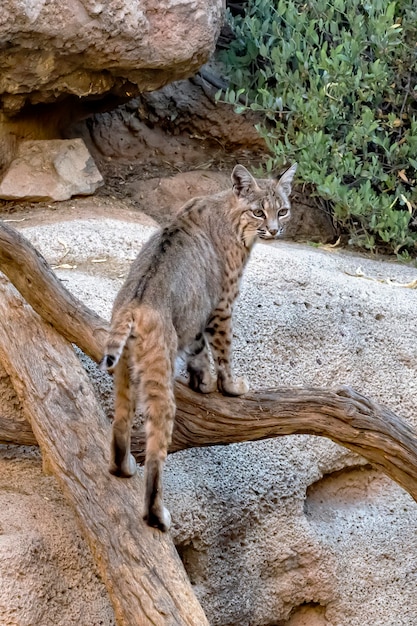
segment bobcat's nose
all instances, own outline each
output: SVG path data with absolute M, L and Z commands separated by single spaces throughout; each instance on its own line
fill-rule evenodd
M 269 229 L 269 232 L 272 237 L 275 237 L 278 231 L 278 229 Z

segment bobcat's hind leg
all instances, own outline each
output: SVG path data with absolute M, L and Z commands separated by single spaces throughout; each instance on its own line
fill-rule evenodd
M 113 474 L 122 477 L 132 477 L 136 472 L 136 461 L 130 451 L 131 429 L 136 407 L 136 385 L 130 380 L 128 360 L 128 346 L 125 346 L 123 353 L 115 368 L 114 375 L 115 397 L 115 414 L 112 429 L 111 452 L 109 471 Z
M 141 347 L 141 359 L 132 358 L 132 362 L 138 364 L 133 369 L 133 377 L 139 381 L 139 395 L 145 420 L 146 442 L 145 467 L 145 503 L 144 518 L 149 526 L 157 528 L 164 532 L 169 529 L 171 521 L 170 512 L 164 507 L 162 477 L 164 464 L 171 439 L 176 408 L 173 388 L 174 370 L 174 362 L 176 354 L 176 336 L 173 328 L 169 331 L 164 326 L 160 319 L 151 313 L 142 323 L 147 327 L 147 332 L 142 336 Z
M 203 333 L 199 333 L 192 344 L 188 349 L 187 368 L 189 375 L 189 386 L 195 391 L 202 393 L 209 393 L 217 390 L 217 378 L 212 374 L 209 353 L 209 349 L 206 338 Z
M 175 403 L 171 380 L 167 385 L 157 391 L 146 399 L 145 406 L 146 453 L 145 460 L 145 507 L 144 518 L 149 526 L 157 528 L 164 532 L 170 528 L 171 517 L 163 502 L 163 485 L 162 480 L 164 464 L 171 438 L 175 413 Z M 143 386 L 151 386 L 149 382 Z

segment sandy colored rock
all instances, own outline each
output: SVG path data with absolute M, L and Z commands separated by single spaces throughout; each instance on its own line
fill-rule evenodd
M 8 200 L 38 200 L 43 199 L 55 201 L 67 200 L 75 195 L 89 195 L 94 193 L 104 182 L 102 177 L 86 147 L 82 139 L 63 140 L 24 141 L 19 144 L 16 156 L 0 184 L 0 198 Z
M 74 515 L 56 486 L 55 479 L 42 473 L 39 452 L 30 449 L 1 446 L 0 453 L 0 621 L 2 626 L 88 626 L 97 625 L 115 626 L 113 611 L 105 589 L 99 579 L 90 553 L 75 523 Z
M 170 81 L 191 75 L 209 58 L 220 30 L 224 8 L 221 0 L 208 3 L 197 0 L 166 0 L 155 2 L 151 0 L 112 0 L 108 2 L 93 0 L 72 0 L 64 3 L 58 0 L 21 3 L 17 0 L 4 0 L 0 17 L 0 42 L 13 42 L 13 46 L 3 46 L 0 55 L 0 92 L 3 96 L 3 108 L 7 114 L 16 114 L 26 103 L 52 102 L 64 94 L 80 97 L 89 97 L 112 92 L 126 96 L 137 87 L 142 91 L 156 89 Z

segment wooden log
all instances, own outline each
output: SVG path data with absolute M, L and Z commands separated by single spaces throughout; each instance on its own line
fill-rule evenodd
M 26 419 L 24 414 L 17 411 L 15 416 L 5 415 L 1 414 L 1 406 L 0 408 L 0 444 L 4 444 L 33 445 L 38 445 L 37 441 L 30 424 Z
M 89 381 L 72 348 L 52 327 L 39 318 L 3 277 L 0 281 L 0 358 L 17 392 L 48 466 L 56 476 L 67 498 L 75 509 L 113 603 L 118 626 L 142 626 L 146 625 L 171 626 L 203 626 L 208 624 L 170 537 L 148 527 L 142 520 L 143 494 L 142 478 L 136 476 L 129 480 L 117 479 L 108 473 L 109 425 L 97 403 Z
M 388 409 L 348 387 L 342 387 L 335 391 L 317 388 L 289 389 L 283 388 L 251 392 L 239 398 L 227 398 L 218 394 L 203 395 L 197 394 L 184 385 L 176 384 L 177 411 L 172 443 L 169 452 L 197 446 L 220 445 L 246 441 L 251 441 L 292 434 L 307 434 L 326 437 L 366 458 L 373 466 L 377 467 L 399 484 L 417 501 L 417 433 L 405 421 Z M 143 462 L 144 434 L 140 431 L 134 433 L 132 447 L 138 462 Z
M 417 502 L 417 434 L 399 417 L 385 407 L 376 403 L 346 386 L 334 391 L 319 388 L 299 389 L 281 388 L 252 392 L 241 398 L 226 398 L 217 394 L 199 395 L 178 382 L 176 388 L 177 411 L 170 453 L 192 447 L 219 445 L 297 434 L 307 434 L 326 437 L 362 456 L 409 492 Z M 0 441 L 5 440 L 17 443 L 36 443 L 35 438 L 27 422 L 22 421 L 21 426 L 26 428 L 19 432 L 20 425 L 13 430 L 6 419 L 0 417 Z M 132 450 L 139 464 L 144 462 L 144 434 L 142 429 L 135 428 L 132 435 Z
M 242 398 L 226 398 L 217 394 L 203 395 L 193 393 L 189 388 L 176 383 L 177 415 L 170 452 L 202 445 L 217 445 L 294 434 L 309 434 L 327 437 L 363 456 L 397 482 L 417 500 L 417 462 L 416 433 L 403 421 L 388 409 L 346 387 L 336 391 L 317 389 L 281 389 L 254 392 Z M 31 283 L 20 279 L 15 284 L 27 301 L 34 306 L 34 296 L 38 285 L 49 284 L 51 300 L 54 304 L 53 311 L 48 310 L 45 316 L 63 336 L 77 344 L 83 351 L 97 361 L 101 359 L 108 327 L 105 321 L 94 314 L 67 292 L 39 254 L 13 229 L 6 227 L 8 246 L 8 262 L 4 264 L 4 237 L 1 233 L 4 226 L 0 224 L 0 269 L 6 273 L 12 281 L 22 273 L 32 276 Z M 142 462 L 144 445 L 143 433 L 135 431 L 132 440 L 132 447 L 137 459 Z M 13 429 L 0 417 L 0 442 L 6 430 L 9 434 Z M 69 335 L 66 326 L 68 310 L 74 319 L 74 333 Z M 25 442 L 14 428 L 17 443 L 26 443 L 31 429 L 25 428 Z M 18 263 L 14 260 L 12 252 L 19 248 Z M 43 304 L 38 302 L 38 313 L 43 316 Z M 60 297 L 56 297 L 55 290 L 58 281 Z M 81 329 L 79 336 L 75 336 L 77 329 Z M 50 273 L 54 277 L 50 283 Z
M 51 324 L 69 341 L 77 344 L 82 343 L 84 352 L 93 359 L 97 361 L 101 358 L 102 349 L 107 336 L 108 328 L 108 323 L 67 291 L 41 254 L 19 232 L 0 221 L 0 269 L 9 279 L 24 298 L 43 319 Z

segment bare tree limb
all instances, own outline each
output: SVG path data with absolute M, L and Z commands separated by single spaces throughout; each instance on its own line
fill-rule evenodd
M 138 475 L 127 481 L 113 477 L 108 472 L 109 425 L 97 403 L 87 376 L 69 343 L 34 313 L 3 277 L 0 281 L 0 358 L 19 396 L 27 418 L 40 445 L 43 457 L 58 480 L 66 496 L 76 511 L 113 604 L 118 626 L 142 626 L 146 624 L 158 626 L 209 626 L 205 616 L 195 596 L 182 564 L 169 536 L 149 528 L 142 520 L 143 482 Z
M 65 288 L 51 269 L 42 255 L 19 232 L 0 221 L 0 269 L 37 313 L 46 321 L 53 325 L 67 340 L 80 346 L 83 351 L 95 361 L 99 361 L 101 357 L 108 330 L 108 323 L 73 296 Z
M 235 443 L 293 434 L 306 434 L 324 436 L 364 457 L 403 487 L 417 502 L 417 434 L 409 425 L 391 411 L 348 387 L 343 387 L 334 391 L 316 388 L 292 389 L 275 389 L 252 392 L 240 398 L 227 398 L 218 394 L 200 395 L 183 385 L 176 384 L 177 411 L 172 443 L 170 452 L 192 447 Z M 133 446 L 137 460 L 143 461 L 144 433 L 135 433 Z
M 281 389 L 253 392 L 242 398 L 226 398 L 217 394 L 203 395 L 193 393 L 189 388 L 177 383 L 176 387 L 177 409 L 176 423 L 170 452 L 194 446 L 227 444 L 293 434 L 309 434 L 327 437 L 363 456 L 406 489 L 417 501 L 417 435 L 406 423 L 388 409 L 348 388 L 333 391 L 320 389 Z M 49 284 L 50 299 L 54 304 L 52 312 L 43 313 L 42 303 L 38 303 L 38 312 L 55 326 L 62 335 L 69 338 L 66 323 L 69 309 L 74 319 L 73 327 L 83 329 L 78 337 L 74 331 L 71 340 L 98 362 L 103 352 L 107 326 L 106 322 L 94 314 L 91 322 L 88 309 L 67 292 L 36 251 L 29 245 L 29 254 L 26 250 L 27 242 L 21 237 L 14 239 L 13 229 L 7 228 L 9 241 L 9 256 L 19 246 L 19 267 L 11 260 L 4 264 L 3 240 L 0 223 L 0 269 L 6 273 L 12 281 L 17 272 L 33 276 L 29 285 L 25 280 L 15 284 L 27 301 L 34 306 L 33 295 L 38 285 Z M 137 459 L 142 462 L 144 445 L 143 433 L 135 431 L 132 445 Z M 0 440 L 4 440 L 3 434 L 7 426 L 0 416 Z M 55 295 L 56 282 L 59 286 L 60 298 Z M 32 262 L 33 253 L 38 260 L 36 264 Z M 26 272 L 26 266 L 31 263 L 30 271 Z M 29 436 L 26 428 L 25 439 Z

